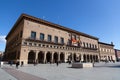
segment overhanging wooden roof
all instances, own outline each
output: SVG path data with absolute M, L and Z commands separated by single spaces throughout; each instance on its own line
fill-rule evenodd
M 98 38 L 84 33 L 71 29 L 57 24 L 50 22 L 47 21 L 42 19 L 31 16 L 27 14 L 22 14 L 18 19 L 11 30 L 10 31 L 6 37 L 6 40 L 10 35 L 14 30 L 15 30 L 17 26 L 20 22 L 21 21 L 24 19 L 32 21 L 39 23 L 46 24 L 44 25 L 49 25 L 51 27 L 58 28 L 62 30 L 63 30 L 74 33 L 80 35 L 88 37 L 94 39 L 98 40 Z

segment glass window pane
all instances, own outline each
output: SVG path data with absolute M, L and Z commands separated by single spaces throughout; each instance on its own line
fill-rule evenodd
M 64 44 L 64 38 L 61 38 L 61 44 Z
M 40 33 L 40 40 L 44 40 L 44 34 L 42 33 Z
M 56 35 L 54 38 L 54 42 L 57 43 L 58 43 L 58 37 Z
M 36 39 L 36 32 L 32 31 L 31 34 L 31 39 Z
M 51 42 L 52 40 L 52 39 L 51 35 L 48 35 L 48 42 Z

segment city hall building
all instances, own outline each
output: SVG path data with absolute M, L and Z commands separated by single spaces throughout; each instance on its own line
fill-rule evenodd
M 6 38 L 6 43 L 5 56 L 5 60 L 10 61 L 10 60 L 15 61 L 19 60 L 20 62 L 23 61 L 25 65 L 26 64 L 33 63 L 36 61 L 39 63 L 54 63 L 58 61 L 61 62 L 73 61 L 74 62 L 99 62 L 100 60 L 100 53 L 99 46 L 99 42 L 98 38 L 87 34 L 70 29 L 63 26 L 46 21 L 32 16 L 26 14 L 22 14 L 17 21 L 11 30 L 8 34 Z

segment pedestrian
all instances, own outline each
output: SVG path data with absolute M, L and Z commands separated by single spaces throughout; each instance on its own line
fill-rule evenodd
M 57 67 L 59 64 L 58 60 L 56 63 Z
M 38 60 L 36 60 L 38 59 L 34 60 L 34 65 L 35 67 L 38 63 Z
M 52 61 L 50 59 L 50 65 Z
M 69 60 L 68 62 L 70 66 L 71 62 L 71 61 Z
M 18 70 L 19 62 L 20 61 L 17 61 L 16 63 L 16 67 Z
M 114 59 L 113 61 L 112 59 L 113 63 L 115 63 Z
M 95 61 L 91 62 L 93 63 L 93 68 L 95 65 Z
M 36 66 L 36 61 L 34 59 L 33 64 L 34 62 L 34 66 Z
M 22 68 L 24 64 L 22 60 L 21 65 Z
M 14 61 L 10 61 L 10 66 L 12 66 L 13 62 Z

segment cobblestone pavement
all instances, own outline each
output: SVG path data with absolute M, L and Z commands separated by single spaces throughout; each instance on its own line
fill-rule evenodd
M 39 64 L 36 66 L 30 65 L 26 65 L 23 67 L 18 67 L 20 68 L 15 71 L 18 71 L 14 73 L 18 73 L 20 71 L 24 72 L 25 74 L 29 74 L 40 77 L 41 78 L 43 78 L 49 80 L 119 80 L 120 78 L 119 73 L 120 75 L 120 63 L 95 63 L 95 67 L 91 68 L 71 68 L 71 65 L 69 65 L 66 63 L 61 63 L 63 64 L 59 64 L 57 67 L 56 64 Z M 7 65 L 7 68 L 11 67 Z M 15 69 L 15 66 L 13 66 L 13 69 Z M 5 73 L 3 74 L 7 75 L 9 74 Z M 21 72 L 18 76 L 17 74 L 18 78 L 20 74 L 21 76 Z M 0 79 L 1 80 L 6 80 L 4 79 L 1 79 L 1 76 Z M 12 79 L 10 80 L 15 80 L 16 79 Z M 31 77 L 30 75 L 29 79 Z M 6 79 L 7 80 L 8 80 L 10 79 Z M 35 79 L 30 79 L 33 80 Z M 1 74 L 1 70 L 0 72 Z M 11 77 L 10 75 L 9 77 Z M 28 77 L 27 75 L 26 77 Z

